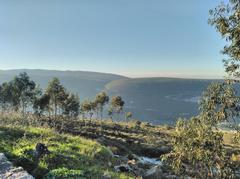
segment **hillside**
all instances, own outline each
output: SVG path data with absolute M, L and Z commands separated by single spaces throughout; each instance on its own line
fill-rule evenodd
M 71 179 L 80 178 L 90 178 L 88 179 L 97 178 L 101 178 L 105 175 L 115 178 L 131 178 L 131 176 L 126 174 L 116 173 L 108 163 L 114 163 L 114 160 L 109 150 L 105 147 L 94 141 L 80 137 L 76 137 L 65 134 L 58 134 L 52 130 L 48 129 L 28 127 L 18 127 L 0 126 L 0 152 L 4 152 L 13 163 L 16 166 L 21 166 L 37 179 L 44 178 L 48 179 L 53 178 L 63 179 L 64 178 L 73 178 Z M 46 145 L 49 151 L 39 159 L 36 156 L 35 146 L 39 143 Z
M 33 70 L 27 69 L 20 69 L 18 70 L 0 70 L 0 83 L 11 80 L 12 78 L 22 72 L 27 72 L 29 76 L 30 76 L 32 80 L 36 81 L 36 83 L 40 85 L 41 88 L 45 88 L 47 85 L 49 80 L 55 77 L 59 78 L 61 82 L 66 88 L 75 93 L 78 93 L 81 99 L 82 100 L 86 98 L 90 98 L 100 91 L 102 91 L 105 85 L 110 82 L 114 80 L 122 79 L 126 79 L 127 78 L 119 75 L 118 75 L 103 73 L 92 72 L 78 71 L 65 71 L 47 70 L 31 69 Z
M 132 111 L 135 118 L 140 119 L 144 121 L 148 121 L 152 122 L 156 124 L 173 124 L 178 117 L 189 117 L 194 115 L 198 113 L 198 101 L 202 93 L 207 87 L 210 83 L 217 80 L 186 79 L 174 78 L 140 78 L 138 79 L 123 79 L 114 81 L 107 84 L 105 88 L 108 93 L 112 95 L 121 95 L 126 103 L 126 110 Z
M 0 115 L 0 152 L 3 152 L 16 167 L 20 166 L 36 178 L 54 179 L 52 178 L 61 179 L 67 178 L 72 179 L 78 178 L 93 179 L 113 178 L 111 179 L 129 179 L 141 176 L 145 179 L 149 179 L 146 175 L 152 172 L 156 165 L 160 167 L 159 177 L 163 178 L 179 178 L 169 167 L 164 161 L 160 160 L 165 154 L 169 154 L 173 148 L 173 138 L 176 133 L 175 128 L 164 126 L 151 125 L 148 123 L 143 123 L 138 121 L 122 122 L 115 122 L 108 120 L 98 120 L 62 118 L 55 119 L 46 117 L 40 118 L 35 118 L 34 116 L 24 117 L 18 114 L 12 115 Z M 233 157 L 231 159 L 235 163 L 235 167 L 239 166 L 240 157 L 239 144 L 235 143 L 233 133 L 229 132 L 223 132 L 223 138 L 228 155 Z M 38 159 L 36 154 L 38 142 L 46 145 L 48 151 Z

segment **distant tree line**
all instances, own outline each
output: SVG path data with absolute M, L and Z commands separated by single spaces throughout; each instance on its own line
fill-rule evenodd
M 72 117 L 77 117 L 81 115 L 84 118 L 88 118 L 92 119 L 94 115 L 98 119 L 103 119 L 103 115 L 104 109 L 108 107 L 108 115 L 112 120 L 115 114 L 116 114 L 119 120 L 121 112 L 123 115 L 123 108 L 125 103 L 121 96 L 113 96 L 110 100 L 110 97 L 104 91 L 97 94 L 95 99 L 91 100 L 87 99 L 81 103 L 78 95 L 70 92 L 61 84 L 58 78 L 53 78 L 48 84 L 47 88 L 45 90 L 41 89 L 33 80 L 32 81 L 26 72 L 21 73 L 10 81 L 2 83 L 0 86 L 0 105 L 2 113 L 11 111 L 20 112 L 24 115 L 27 113 L 33 113 L 39 116 L 46 115 L 55 117 L 61 115 Z M 125 112 L 125 119 L 129 119 L 133 117 L 131 112 Z

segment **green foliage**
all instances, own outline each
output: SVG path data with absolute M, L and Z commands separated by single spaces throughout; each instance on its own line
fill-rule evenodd
M 17 75 L 12 82 L 11 80 L 12 86 L 14 88 L 12 88 L 14 96 L 13 96 L 15 100 L 19 101 L 19 103 L 18 105 L 22 107 L 22 112 L 25 113 L 25 111 L 29 103 L 32 103 L 34 98 L 35 94 L 36 85 L 34 81 L 31 81 L 29 75 L 28 77 L 27 73 L 20 73 L 18 77 Z
M 22 113 L 25 114 L 26 112 L 27 107 L 29 107 L 33 102 L 35 98 L 36 94 L 36 85 L 34 81 L 30 80 L 30 77 L 26 74 L 28 73 L 21 73 L 9 82 L 5 83 L 2 84 L 0 88 L 0 99 L 2 108 L 4 111 L 10 107 L 16 111 L 17 111 L 22 108 Z
M 85 178 L 83 172 L 80 170 L 70 170 L 66 168 L 58 168 L 60 169 L 56 169 L 51 171 L 47 174 L 48 175 L 44 177 L 47 179 L 66 179 L 64 178 L 72 179 L 76 179 L 76 178 L 80 179 L 83 178 L 81 179 Z
M 0 100 L 2 111 L 5 111 L 12 105 L 13 101 L 12 91 L 11 86 L 8 82 L 3 83 L 0 87 Z
M 168 156 L 173 160 L 172 165 L 173 168 L 177 173 L 190 175 L 199 178 L 204 178 L 229 177 L 232 175 L 232 171 L 229 165 L 229 159 L 227 156 L 223 147 L 223 135 L 221 132 L 217 132 L 213 131 L 211 126 L 205 124 L 205 118 L 204 120 L 201 115 L 200 117 L 195 117 L 188 121 L 179 120 L 176 126 L 175 138 L 173 143 L 174 149 L 173 153 Z
M 199 178 L 233 178 L 234 170 L 230 156 L 226 154 L 226 149 L 224 148 L 223 137 L 223 133 L 217 130 L 217 126 L 220 122 L 229 121 L 239 116 L 238 105 L 238 98 L 236 98 L 234 90 L 231 85 L 224 83 L 215 83 L 210 85 L 203 95 L 200 104 L 200 115 L 187 121 L 181 120 L 177 122 L 173 145 L 174 148 L 172 153 L 167 156 L 167 160 L 172 161 L 171 165 L 177 173 L 189 175 Z
M 230 78 L 223 83 L 217 83 L 210 85 L 204 94 L 201 100 L 200 107 L 201 112 L 199 116 L 193 118 L 188 121 L 179 120 L 176 126 L 175 138 L 173 143 L 174 145 L 174 151 L 166 158 L 173 162 L 171 165 L 176 172 L 193 176 L 199 178 L 234 178 L 234 171 L 236 168 L 233 159 L 226 155 L 226 150 L 223 141 L 223 133 L 218 131 L 217 126 L 220 123 L 226 121 L 231 122 L 238 118 L 240 110 L 239 103 L 239 98 L 234 89 L 234 83 L 239 82 L 240 72 L 239 74 L 240 48 L 239 50 L 240 38 L 239 34 L 240 32 L 239 26 L 240 16 L 240 0 L 231 0 L 226 4 L 222 3 L 213 10 L 210 10 L 211 17 L 209 21 L 210 24 L 216 27 L 217 31 L 226 39 L 227 43 L 222 52 L 229 57 L 224 61 L 225 65 L 225 70 Z
M 122 98 L 121 96 L 113 96 L 111 100 L 111 104 L 110 109 L 113 111 L 111 112 L 115 112 L 119 115 L 123 110 L 123 107 L 125 103 Z
M 49 83 L 47 88 L 46 93 L 50 98 L 50 106 L 54 114 L 56 118 L 56 116 L 60 110 L 59 108 L 62 107 L 63 104 L 67 97 L 66 89 L 61 85 L 59 80 L 57 78 L 53 78 Z
M 50 96 L 46 94 L 44 94 L 40 96 L 35 98 L 33 105 L 33 107 L 34 113 L 39 115 L 40 116 L 44 114 L 45 112 L 50 110 L 49 108 L 51 107 L 49 106 L 50 100 Z
M 239 83 L 240 71 L 239 72 L 240 66 L 240 47 L 239 49 L 240 43 L 240 30 L 239 26 L 240 16 L 240 0 L 230 0 L 225 3 L 223 2 L 214 9 L 210 10 L 210 16 L 209 23 L 216 28 L 216 29 L 220 34 L 227 42 L 222 51 L 223 54 L 227 56 L 228 59 L 223 60 L 225 66 L 225 70 L 228 75 L 228 79 L 226 81 L 231 84 Z M 225 112 L 223 114 L 228 121 L 229 116 L 239 117 L 239 96 L 232 90 L 233 86 L 228 91 L 229 96 L 224 99 L 231 98 L 225 101 L 221 100 L 229 109 L 231 104 L 230 114 Z M 235 107 L 235 111 L 231 109 Z M 237 128 L 238 132 L 240 132 L 238 129 Z
M 211 19 L 210 17 L 209 22 L 209 23 L 214 26 L 215 26 L 216 30 L 220 33 L 222 37 L 226 39 L 227 43 L 224 48 L 222 52 L 223 54 L 228 56 L 228 60 L 224 60 L 225 64 L 225 70 L 229 75 L 230 76 L 234 78 L 238 78 L 240 75 L 239 71 L 240 51 L 239 47 L 240 41 L 240 37 L 239 35 L 240 31 L 239 27 L 240 15 L 240 2 L 237 0 L 231 0 L 226 3 L 222 3 L 214 9 L 210 10 Z
M 68 116 L 77 117 L 79 115 L 80 101 L 78 95 L 70 94 L 69 94 L 67 98 L 64 102 L 63 109 L 65 111 L 62 113 Z
M 103 116 L 102 112 L 103 114 L 103 109 L 104 105 L 106 105 L 109 101 L 109 96 L 106 96 L 108 95 L 104 92 L 100 92 L 100 93 L 96 95 L 94 103 L 95 101 L 96 105 L 96 108 L 99 112 L 100 110 L 101 116 L 101 120 Z
M 92 102 L 88 100 L 85 100 L 81 105 L 81 110 L 85 115 L 85 113 L 89 115 L 90 119 L 92 118 L 94 109 L 95 109 L 95 104 Z
M 225 82 L 223 83 L 215 83 L 211 84 L 203 94 L 201 100 L 200 105 L 200 109 L 202 113 L 201 115 L 204 115 L 204 119 L 206 119 L 205 123 L 212 123 L 208 125 L 210 125 L 215 126 L 220 123 L 223 122 L 234 122 L 236 126 L 237 125 L 235 121 L 239 116 L 240 114 L 240 108 L 239 104 L 240 100 L 238 96 L 237 97 L 236 92 L 232 84 L 229 84 Z

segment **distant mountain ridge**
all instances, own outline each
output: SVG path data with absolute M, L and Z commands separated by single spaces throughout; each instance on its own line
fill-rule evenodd
M 81 101 L 88 98 L 91 99 L 99 92 L 105 90 L 110 95 L 121 95 L 125 102 L 125 111 L 132 111 L 135 119 L 151 122 L 155 124 L 174 124 L 177 118 L 182 117 L 190 117 L 198 113 L 198 101 L 202 93 L 212 81 L 221 81 L 219 80 L 194 79 L 172 78 L 161 77 L 149 78 L 129 78 L 124 76 L 112 74 L 95 72 L 75 71 L 63 71 L 51 70 L 31 69 L 33 70 L 25 69 L 21 69 L 17 70 L 0 70 L 0 83 L 11 80 L 15 76 L 22 72 L 27 72 L 32 79 L 44 89 L 45 89 L 49 81 L 54 77 L 59 78 L 62 84 L 69 90 L 79 95 Z
M 19 69 L 15 70 L 0 70 L 0 83 L 11 80 L 12 78 L 22 72 L 27 72 L 28 74 L 31 78 L 33 80 L 38 84 L 39 84 L 41 88 L 45 89 L 48 83 L 51 79 L 55 77 L 59 78 L 62 84 L 71 91 L 79 94 L 81 100 L 94 97 L 96 93 L 103 90 L 105 85 L 110 82 L 116 80 L 122 79 L 126 79 L 128 78 L 123 76 L 112 74 L 95 72 L 79 71 L 65 71 L 53 70 L 31 69 Z

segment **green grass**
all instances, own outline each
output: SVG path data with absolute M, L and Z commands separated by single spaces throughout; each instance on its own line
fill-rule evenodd
M 147 148 L 151 148 L 152 151 L 154 151 L 160 147 L 165 146 L 171 145 L 171 136 L 175 128 L 165 125 L 166 126 L 152 125 L 148 123 L 133 120 L 126 122 L 118 122 L 110 120 L 82 119 L 81 118 L 75 119 L 70 118 L 66 117 L 60 117 L 56 119 L 50 118 L 44 116 L 40 118 L 31 115 L 27 117 L 24 117 L 20 114 L 13 113 L 12 115 L 5 114 L 1 115 L 0 113 L 0 125 L 12 125 L 25 127 L 26 126 L 43 127 L 47 127 L 52 128 L 57 131 L 61 133 L 65 133 L 70 134 L 76 136 L 82 136 L 91 139 L 96 140 L 103 145 L 109 147 L 115 154 L 122 155 L 127 155 L 133 153 L 141 156 L 146 154 L 143 149 Z M 158 156 L 151 156 L 151 152 L 148 152 L 148 157 L 160 157 Z M 103 140 L 98 140 L 100 139 L 105 139 Z
M 53 178 L 54 175 L 57 178 L 101 178 L 105 173 L 113 178 L 132 178 L 124 174 L 119 174 L 114 172 L 111 166 L 114 164 L 114 160 L 111 156 L 110 152 L 107 148 L 92 140 L 90 140 L 80 137 L 73 136 L 65 134 L 59 134 L 50 129 L 36 128 L 30 127 L 26 128 L 20 127 L 0 126 L 0 152 L 5 153 L 10 160 L 17 166 L 21 166 L 36 178 Z M 34 154 L 35 147 L 37 143 L 43 143 L 47 145 L 49 150 L 51 153 L 45 156 L 38 161 L 37 160 Z

